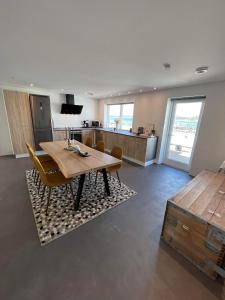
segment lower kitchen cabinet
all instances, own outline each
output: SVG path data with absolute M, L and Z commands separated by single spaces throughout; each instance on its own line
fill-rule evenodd
M 117 132 L 112 132 L 101 130 L 97 130 L 96 135 L 96 141 L 100 140 L 104 141 L 106 151 L 111 152 L 113 146 L 118 146 L 122 148 L 123 152 L 123 157 L 128 160 L 135 162 L 144 166 L 150 164 L 154 160 L 156 156 L 157 145 L 158 137 L 150 137 L 146 138 L 138 137 L 131 135 L 121 134 Z
M 95 143 L 95 134 L 94 130 L 90 129 L 91 130 L 87 129 L 83 129 L 82 132 L 82 143 L 86 144 L 85 143 L 89 137 L 90 138 L 92 139 L 93 146 Z
M 53 140 L 56 141 L 61 141 L 65 140 L 66 136 L 66 131 L 64 130 L 53 130 Z

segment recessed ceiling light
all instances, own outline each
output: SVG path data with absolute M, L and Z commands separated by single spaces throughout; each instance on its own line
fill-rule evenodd
M 121 95 L 119 92 L 118 96 L 122 96 Z
M 130 91 L 128 91 L 128 94 L 130 94 Z
M 35 85 L 32 83 L 30 83 L 30 87 L 33 87 Z
M 203 74 L 208 72 L 208 66 L 202 66 L 197 68 L 196 67 L 195 73 L 198 74 Z
M 170 63 L 164 63 L 163 65 L 165 69 L 165 70 L 169 70 L 171 67 Z
M 155 88 L 154 86 L 153 90 L 157 90 L 156 86 Z
M 109 95 L 112 97 L 113 95 L 114 94 Z
M 141 89 L 139 91 L 141 94 L 143 90 Z

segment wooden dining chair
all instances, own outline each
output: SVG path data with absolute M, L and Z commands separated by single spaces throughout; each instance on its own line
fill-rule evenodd
M 115 146 L 112 148 L 111 155 L 112 156 L 120 160 L 122 160 L 122 156 L 123 152 L 121 147 L 117 146 Z M 111 173 L 115 172 L 117 176 L 120 186 L 121 186 L 121 183 L 118 171 L 121 167 L 122 164 L 120 162 L 120 164 L 113 166 L 107 168 L 106 170 L 111 176 Z
M 61 172 L 51 173 L 47 173 L 44 169 L 42 164 L 37 156 L 34 156 L 33 158 L 35 166 L 38 171 L 40 175 L 40 180 L 42 181 L 43 187 L 44 185 L 43 192 L 41 198 L 41 200 L 43 200 L 45 193 L 46 187 L 48 187 L 48 195 L 46 208 L 45 213 L 47 214 L 49 204 L 51 195 L 52 188 L 54 187 L 58 187 L 64 185 L 65 185 L 67 189 L 67 184 L 69 184 L 71 192 L 73 198 L 74 200 L 74 196 L 72 186 L 72 179 L 69 179 L 65 178 Z
M 122 164 L 120 162 L 120 164 L 110 167 L 109 166 L 106 170 L 108 174 L 109 173 L 111 177 L 111 173 L 115 172 L 117 176 L 120 186 L 121 186 L 121 183 L 118 171 L 121 167 Z M 122 148 L 118 146 L 114 146 L 110 154 L 112 156 L 120 160 L 122 160 Z M 96 173 L 95 184 L 97 183 L 98 172 Z
M 43 168 L 44 168 L 45 172 L 54 172 L 59 171 L 58 165 L 55 162 L 49 155 L 42 155 L 44 156 L 39 156 L 39 159 L 42 164 Z M 31 160 L 33 164 L 33 169 L 32 176 L 33 174 L 35 184 L 37 184 L 39 179 L 38 191 L 39 193 L 41 181 L 40 183 L 39 173 L 35 166 L 34 160 L 33 157 L 36 156 L 34 151 L 31 145 L 27 143 L 26 142 L 27 149 Z
M 88 137 L 85 142 L 85 145 L 89 147 L 92 147 L 93 143 L 92 137 Z
M 105 145 L 103 141 L 98 141 L 96 145 L 96 148 L 95 149 L 101 152 L 105 152 Z

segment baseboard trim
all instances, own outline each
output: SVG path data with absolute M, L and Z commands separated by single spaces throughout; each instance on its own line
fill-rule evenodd
M 25 153 L 21 154 L 16 154 L 15 157 L 18 158 L 24 158 L 29 157 L 29 154 L 28 153 Z M 41 151 L 35 151 L 35 154 L 38 156 L 42 155 L 47 154 L 45 151 L 39 150 Z

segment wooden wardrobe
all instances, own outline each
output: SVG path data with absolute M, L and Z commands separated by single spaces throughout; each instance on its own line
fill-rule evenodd
M 7 90 L 4 90 L 4 96 L 7 113 L 10 130 L 14 154 L 17 156 L 27 153 L 26 142 L 27 142 L 34 146 L 33 135 L 33 129 L 31 115 L 29 99 L 29 95 L 27 93 Z

